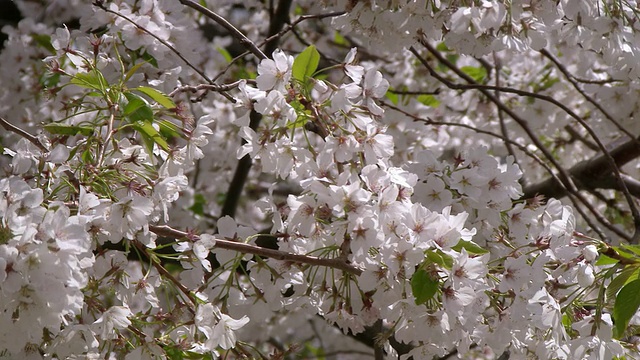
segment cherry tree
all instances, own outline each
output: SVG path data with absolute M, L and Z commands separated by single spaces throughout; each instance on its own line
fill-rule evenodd
M 639 179 L 640 10 L 634 2 L 615 0 L 503 1 L 380 0 L 266 1 L 204 0 L 15 1 L 22 18 L 2 28 L 7 37 L 0 53 L 0 198 L 0 358 L 48 359 L 321 358 L 429 359 L 460 358 L 622 359 L 640 357 L 640 243 Z

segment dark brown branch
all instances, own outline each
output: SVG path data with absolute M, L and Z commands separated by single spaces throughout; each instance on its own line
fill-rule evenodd
M 248 153 L 239 162 L 228 190 L 221 214 L 221 216 L 227 215 L 234 217 L 245 183 L 252 165 L 252 159 Z M 288 20 L 288 15 L 291 4 L 291 0 L 281 0 L 276 11 L 269 27 L 269 36 L 277 34 Z M 250 114 L 250 128 L 256 132 L 263 117 L 253 109 Z M 265 52 L 271 54 L 278 46 L 278 38 L 266 44 Z
M 294 254 L 278 250 L 260 247 L 245 243 L 221 239 L 215 239 L 215 247 L 218 248 L 236 251 L 246 254 L 251 254 L 273 259 L 311 265 L 318 266 L 323 266 L 338 269 L 354 275 L 360 275 L 363 271 L 339 258 L 322 258 L 306 255 Z M 157 235 L 178 239 L 190 237 L 194 237 L 186 232 L 175 229 L 168 226 L 149 226 L 149 229 Z
M 267 56 L 249 39 L 240 31 L 225 19 L 219 15 L 207 8 L 191 0 L 179 0 L 181 4 L 185 5 L 197 11 L 211 19 L 226 29 L 231 35 L 239 41 L 260 60 L 267 59 Z
M 442 63 L 467 82 L 469 87 L 474 87 L 478 90 L 501 110 L 511 117 L 523 130 L 532 142 L 554 166 L 558 172 L 558 178 L 561 182 L 569 191 L 569 195 L 571 199 L 575 198 L 595 216 L 597 220 L 619 236 L 620 236 L 630 241 L 631 237 L 613 225 L 593 207 L 590 203 L 578 190 L 567 170 L 559 163 L 533 132 L 526 121 L 493 95 L 489 90 L 495 90 L 496 87 L 477 84 L 474 80 L 458 68 L 444 57 L 423 38 L 418 38 L 419 42 Z M 431 66 L 417 51 L 413 46 L 410 50 L 427 69 L 431 75 L 451 89 L 460 89 L 460 86 L 465 87 L 465 85 L 455 84 L 444 78 L 434 70 Z M 606 240 L 606 235 L 588 219 L 581 206 L 575 205 L 575 209 L 582 215 L 585 220 L 602 238 Z M 501 91 L 505 92 L 522 93 L 526 92 L 514 89 L 502 88 Z M 536 98 L 541 95 L 534 94 Z M 573 112 L 565 107 L 568 112 Z
M 0 117 L 0 123 L 6 130 L 17 134 L 24 138 L 40 149 L 44 153 L 48 153 L 49 151 L 36 137 L 21 129 L 5 120 L 4 118 Z
M 580 162 L 567 171 L 576 182 L 577 186 L 582 189 L 612 189 L 619 190 L 619 185 L 605 156 L 602 153 L 594 158 Z M 635 159 L 640 156 L 640 146 L 637 139 L 631 139 L 613 148 L 609 153 L 614 160 L 617 166 L 620 167 Z M 528 198 L 541 193 L 547 197 L 561 198 L 567 195 L 567 190 L 550 178 L 539 183 L 529 186 L 524 189 L 524 194 L 523 198 Z M 622 173 L 621 177 L 628 189 L 635 197 L 640 198 L 640 182 Z

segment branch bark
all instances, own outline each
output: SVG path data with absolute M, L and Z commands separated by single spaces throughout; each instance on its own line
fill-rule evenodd
M 340 258 L 322 258 L 306 255 L 288 253 L 283 251 L 260 247 L 245 243 L 221 239 L 216 239 L 215 247 L 223 249 L 232 250 L 247 254 L 251 254 L 278 260 L 318 266 L 323 266 L 338 269 L 356 275 L 360 275 L 363 271 Z M 168 226 L 149 226 L 150 231 L 158 235 L 178 239 L 189 237 L 189 233 L 175 229 Z
M 613 172 L 606 155 L 600 154 L 591 159 L 580 162 L 568 170 L 568 172 L 579 189 L 611 189 L 620 190 L 619 182 Z M 637 158 L 640 157 L 640 146 L 639 139 L 629 139 L 625 142 L 614 146 L 609 152 L 618 167 L 620 167 Z M 539 183 L 530 185 L 525 188 L 523 198 L 530 198 L 538 194 L 548 197 L 561 198 L 567 195 L 567 189 L 563 186 L 550 178 Z M 630 193 L 637 198 L 640 198 L 640 182 L 625 174 L 620 177 L 627 187 Z
M 21 129 L 5 120 L 4 118 L 0 117 L 0 123 L 6 130 L 17 134 L 24 138 L 40 149 L 44 153 L 48 153 L 49 151 L 36 137 L 30 134 L 26 131 Z

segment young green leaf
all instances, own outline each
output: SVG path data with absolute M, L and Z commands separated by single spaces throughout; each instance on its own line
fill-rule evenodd
M 601 253 L 594 265 L 597 266 L 611 265 L 619 262 L 619 260 L 612 258 Z
M 614 336 L 619 339 L 623 336 L 631 318 L 636 312 L 640 306 L 640 279 L 635 280 L 630 282 L 623 287 L 618 294 L 614 306 L 613 310 L 614 324 L 615 322 Z
M 292 76 L 297 80 L 304 83 L 307 77 L 311 77 L 317 69 L 319 62 L 320 56 L 314 45 L 311 45 L 296 57 L 293 63 L 292 72 Z
M 70 83 L 85 88 L 97 90 L 101 92 L 101 93 L 105 90 L 107 83 L 102 74 L 98 71 L 90 71 L 92 72 L 85 73 L 79 72 L 71 78 Z
M 449 255 L 445 253 L 438 249 L 432 249 L 425 252 L 427 260 L 440 266 L 446 269 L 451 269 L 453 265 L 453 258 Z
M 411 282 L 412 291 L 414 295 L 416 305 L 424 304 L 429 300 L 436 294 L 439 287 L 439 281 L 432 279 L 428 272 L 422 269 L 417 270 L 412 277 Z
M 144 121 L 138 121 L 134 124 L 134 128 L 140 133 L 143 138 L 156 144 L 166 151 L 170 151 L 168 144 L 164 138 L 160 134 L 151 123 Z M 150 151 L 150 155 L 152 155 L 152 151 L 153 149 L 151 145 Z
M 43 126 L 45 130 L 52 134 L 57 135 L 64 135 L 73 136 L 79 134 L 81 134 L 85 136 L 89 136 L 93 134 L 94 129 L 93 127 L 85 126 L 70 125 L 58 123 L 50 123 Z
M 125 92 L 124 95 L 128 101 L 125 105 L 123 109 L 123 113 L 129 120 L 132 123 L 139 121 L 152 122 L 153 120 L 153 111 L 145 99 L 135 94 L 129 92 Z
M 385 95 L 394 105 L 397 105 L 399 99 L 397 94 L 390 91 L 387 91 Z
M 478 67 L 468 66 L 464 66 L 460 68 L 464 73 L 470 77 L 476 82 L 480 83 L 486 78 L 487 74 L 487 72 L 485 68 L 480 66 Z
M 621 288 L 630 282 L 636 280 L 640 278 L 640 268 L 635 266 L 628 266 L 621 271 L 609 284 L 606 289 L 606 293 L 607 299 L 614 299 Z
M 137 64 L 130 68 L 127 72 L 125 76 L 124 82 L 126 83 L 135 73 L 139 68 L 145 64 L 147 63 L 145 62 L 138 62 Z
M 34 41 L 35 41 L 37 45 L 45 49 L 51 53 L 55 55 L 56 51 L 51 42 L 51 36 L 44 34 L 38 34 L 34 33 L 30 35 Z
M 488 253 L 489 251 L 479 246 L 471 241 L 460 240 L 456 245 L 452 247 L 452 250 L 459 252 L 464 248 L 469 254 L 473 254 L 480 255 Z
M 234 59 L 233 58 L 229 52 L 228 51 L 228 50 L 222 47 L 217 47 L 216 49 L 225 59 L 227 63 L 232 63 L 230 62 Z
M 440 101 L 436 99 L 433 95 L 422 94 L 417 97 L 418 101 L 424 105 L 434 108 L 438 107 L 440 103 Z
M 168 109 L 172 109 L 176 107 L 175 103 L 168 96 L 161 92 L 153 88 L 145 86 L 141 86 L 131 90 L 140 92 L 148 96 L 162 106 Z

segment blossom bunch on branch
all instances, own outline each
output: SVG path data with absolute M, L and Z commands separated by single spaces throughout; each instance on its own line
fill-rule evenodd
M 235 2 L 138 0 L 97 1 L 92 4 L 68 0 L 65 4 L 17 2 L 25 19 L 3 30 L 9 35 L 0 56 L 0 79 L 11 85 L 0 89 L 1 140 L 0 221 L 0 358 L 278 358 L 348 352 L 355 338 L 363 342 L 362 356 L 412 359 L 525 357 L 610 359 L 637 356 L 640 231 L 636 157 L 640 154 L 634 118 L 637 103 L 620 99 L 636 92 L 636 9 L 621 1 L 566 1 L 545 3 L 412 1 Z M 596 64 L 587 69 L 578 60 L 584 56 Z

